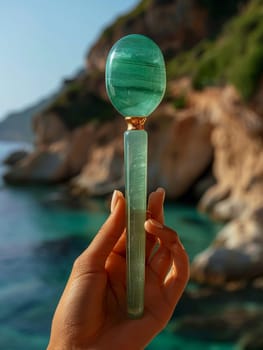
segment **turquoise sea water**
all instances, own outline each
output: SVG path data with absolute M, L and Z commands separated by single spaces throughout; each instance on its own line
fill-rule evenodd
M 50 325 L 53 313 L 75 257 L 86 247 L 108 214 L 108 200 L 90 200 L 85 209 L 76 209 L 57 201 L 60 188 L 38 187 L 23 188 L 6 186 L 0 179 L 0 349 L 11 350 L 36 350 L 45 349 L 48 341 Z M 177 230 L 191 258 L 205 247 L 212 240 L 219 228 L 206 217 L 199 214 L 194 208 L 171 203 L 167 203 L 165 209 L 166 223 Z M 161 334 L 157 336 L 147 348 L 149 350 L 178 350 L 183 349 L 190 350 L 227 350 L 234 349 L 232 344 L 196 341 L 192 338 L 179 336 L 168 327 Z M 16 149 L 16 145 L 1 143 L 0 148 L 0 161 L 12 149 Z M 4 171 L 3 165 L 0 170 Z

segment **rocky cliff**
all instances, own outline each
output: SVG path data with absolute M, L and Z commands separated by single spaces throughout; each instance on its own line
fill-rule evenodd
M 158 43 L 163 53 L 167 60 L 174 57 L 180 52 L 188 50 L 194 46 L 201 40 L 205 38 L 213 38 L 220 30 L 225 20 L 235 13 L 240 5 L 246 1 L 230 1 L 224 6 L 217 6 L 215 1 L 210 1 L 196 0 L 168 0 L 164 1 L 152 0 L 143 0 L 139 4 L 132 12 L 119 18 L 109 27 L 105 29 L 101 36 L 88 53 L 86 65 L 89 70 L 104 71 L 106 57 L 110 48 L 122 36 L 132 33 L 142 33 L 150 37 Z
M 149 191 L 161 185 L 166 188 L 168 197 L 177 198 L 183 195 L 198 181 L 210 165 L 216 182 L 212 187 L 202 185 L 202 196 L 199 207 L 216 218 L 228 222 L 214 243 L 194 260 L 192 267 L 192 277 L 198 281 L 214 284 L 224 284 L 229 281 L 257 278 L 263 275 L 263 157 L 263 49 L 262 0 L 244 1 L 229 1 L 223 5 L 215 1 L 195 0 L 172 0 L 166 1 L 142 0 L 132 12 L 120 18 L 104 31 L 87 55 L 86 71 L 66 83 L 58 97 L 34 121 L 37 148 L 33 154 L 17 163 L 5 177 L 9 183 L 39 181 L 51 183 L 70 179 L 73 194 L 86 193 L 93 195 L 109 194 L 115 187 L 123 188 L 122 136 L 126 123 L 113 109 L 107 100 L 104 83 L 105 59 L 110 48 L 117 39 L 129 33 L 140 33 L 148 35 L 159 44 L 164 53 L 167 65 L 168 85 L 164 101 L 147 122 L 149 133 Z

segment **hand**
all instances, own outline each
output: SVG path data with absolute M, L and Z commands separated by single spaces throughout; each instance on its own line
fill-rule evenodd
M 76 259 L 70 276 L 53 318 L 50 341 L 48 350 L 117 350 L 121 349 L 132 350 L 142 349 L 150 342 L 152 338 L 164 328 L 168 322 L 189 278 L 189 265 L 187 255 L 174 230 L 163 225 L 164 218 L 163 213 L 164 189 L 159 189 L 149 195 L 148 207 L 151 217 L 145 223 L 146 235 L 146 270 L 145 293 L 145 309 L 143 317 L 137 320 L 132 320 L 127 317 L 126 306 L 126 273 L 125 248 L 126 244 L 125 233 L 125 200 L 121 192 L 115 190 L 111 204 L 111 214 L 87 249 Z M 158 249 L 155 247 L 158 241 Z

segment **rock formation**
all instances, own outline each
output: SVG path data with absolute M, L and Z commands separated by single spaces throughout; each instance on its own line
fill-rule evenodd
M 200 202 L 200 208 L 208 212 L 216 219 L 227 221 L 232 220 L 219 234 L 212 246 L 195 258 L 192 268 L 192 275 L 196 280 L 216 284 L 223 284 L 227 281 L 242 279 L 249 279 L 263 274 L 263 150 L 263 119 L 251 109 L 247 108 L 242 102 L 233 88 L 228 87 L 222 91 L 221 95 L 216 102 L 218 112 L 213 122 L 215 126 L 211 138 L 214 150 L 214 173 L 217 183 L 206 192 Z
M 202 173 L 211 162 L 212 152 L 212 148 L 210 142 L 211 125 L 207 122 L 203 121 L 194 112 L 194 110 L 190 110 L 185 113 L 177 114 L 172 106 L 168 104 L 163 104 L 149 119 L 146 126 L 149 133 L 149 143 L 148 190 L 151 191 L 160 186 L 165 186 L 168 197 L 175 198 L 185 193 L 188 188 Z M 90 147 L 91 155 L 87 164 L 83 169 L 77 178 L 73 180 L 73 184 L 81 190 L 94 195 L 112 192 L 116 186 L 121 188 L 124 186 L 123 169 L 123 132 L 125 129 L 125 122 L 118 119 L 117 121 L 106 124 L 93 134 L 100 134 L 103 141 L 101 143 L 94 139 Z M 188 147 L 183 147 L 184 143 Z

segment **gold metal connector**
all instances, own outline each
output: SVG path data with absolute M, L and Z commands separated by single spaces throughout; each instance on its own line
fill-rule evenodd
M 126 117 L 125 119 L 127 123 L 127 130 L 144 130 L 144 126 L 147 118 L 145 117 Z

